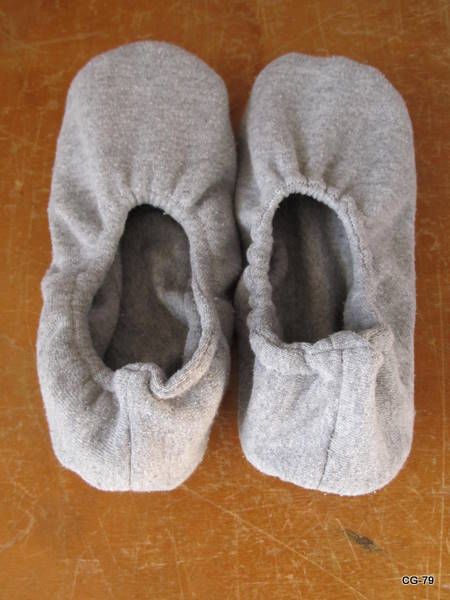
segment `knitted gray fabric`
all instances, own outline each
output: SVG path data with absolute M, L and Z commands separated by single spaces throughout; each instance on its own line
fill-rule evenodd
M 231 203 L 235 174 L 235 151 L 225 87 L 220 78 L 199 59 L 169 44 L 145 42 L 128 45 L 95 58 L 77 74 L 71 86 L 57 148 L 49 208 L 53 255 L 52 264 L 43 281 L 44 303 L 38 337 L 38 371 L 54 450 L 60 462 L 94 486 L 106 490 L 169 490 L 185 480 L 202 459 L 211 425 L 227 383 L 229 368 L 229 339 L 233 322 L 231 303 L 224 296 L 240 271 L 240 254 Z
M 410 450 L 413 425 L 413 332 L 415 309 L 415 281 L 413 257 L 416 182 L 411 124 L 402 98 L 377 70 L 343 58 L 315 58 L 291 53 L 273 62 L 257 77 L 243 123 L 236 209 L 249 261 L 236 293 L 240 338 L 240 433 L 243 449 L 249 461 L 261 471 L 302 486 L 345 495 L 356 495 L 376 490 L 391 480 L 402 466 Z

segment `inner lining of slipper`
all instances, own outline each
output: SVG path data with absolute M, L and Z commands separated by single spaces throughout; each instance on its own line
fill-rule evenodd
M 344 226 L 335 212 L 326 205 L 308 196 L 293 194 L 283 200 L 275 213 L 273 221 L 273 237 L 274 241 L 269 276 L 272 287 L 272 299 L 277 313 L 280 337 L 287 343 L 300 342 L 315 342 L 344 328 L 344 310 L 348 292 L 352 285 L 352 258 L 350 248 Z
M 93 344 L 107 366 L 113 370 L 132 363 L 156 363 L 163 369 L 168 377 L 179 369 L 189 360 L 196 348 L 201 334 L 201 326 L 192 291 L 189 245 L 188 239 L 183 229 L 176 221 L 159 209 L 143 204 L 130 211 L 115 260 L 101 287 L 95 296 L 89 312 L 89 323 Z

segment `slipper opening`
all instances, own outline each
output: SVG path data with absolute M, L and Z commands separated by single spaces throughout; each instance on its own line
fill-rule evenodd
M 88 315 L 90 334 L 95 349 L 107 367 L 114 371 L 132 363 L 153 363 L 158 365 L 168 377 L 180 369 L 192 356 L 199 343 L 201 332 L 201 324 L 193 294 L 190 255 L 188 238 L 182 226 L 162 210 L 149 205 L 142 205 L 134 208 L 129 213 L 115 259 L 100 288 L 95 295 Z
M 376 324 L 376 319 L 371 310 L 367 311 L 371 304 L 367 301 L 359 266 L 355 262 L 356 242 L 349 235 L 348 229 L 337 212 L 326 204 L 308 195 L 293 193 L 284 198 L 275 212 L 272 224 L 273 242 L 269 276 L 280 338 L 286 343 L 306 342 L 314 343 L 342 330 L 359 331 Z

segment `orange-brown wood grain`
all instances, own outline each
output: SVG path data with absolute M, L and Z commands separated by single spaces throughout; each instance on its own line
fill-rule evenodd
M 0 265 L 0 599 L 224 599 L 450 598 L 449 526 L 450 522 L 449 387 L 449 343 L 450 117 L 450 3 L 445 0 L 224 1 L 217 0 L 91 1 L 0 0 L 0 138 L 1 142 Z M 56 140 L 68 86 L 76 71 L 95 54 L 139 38 L 172 41 L 197 54 L 219 72 L 229 88 L 233 124 L 237 127 L 255 75 L 270 60 L 290 50 L 322 55 L 341 54 L 379 67 L 407 100 L 415 131 L 419 189 L 417 223 L 418 314 L 416 336 L 416 427 L 412 455 L 396 480 L 380 492 L 363 497 L 345 498 L 304 490 L 258 473 L 244 460 L 238 440 L 236 421 L 236 363 L 228 392 L 214 426 L 205 460 L 193 476 L 175 492 L 147 494 L 110 494 L 94 490 L 58 464 L 52 452 L 35 370 L 35 338 L 41 303 L 39 284 L 51 257 L 46 210 Z M 402 586 L 402 575 L 435 575 L 434 586 Z

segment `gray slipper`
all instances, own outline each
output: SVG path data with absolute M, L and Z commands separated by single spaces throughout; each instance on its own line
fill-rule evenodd
M 202 459 L 211 425 L 227 383 L 229 368 L 228 341 L 233 327 L 232 307 L 225 294 L 239 273 L 240 256 L 231 203 L 235 174 L 235 151 L 225 87 L 221 79 L 199 59 L 169 44 L 145 42 L 128 45 L 98 56 L 80 71 L 71 85 L 57 148 L 49 208 L 53 255 L 52 264 L 43 281 L 44 302 L 38 337 L 38 371 L 54 450 L 60 462 L 97 488 L 108 490 L 170 490 L 186 479 Z
M 238 287 L 235 299 L 239 314 L 240 352 L 240 437 L 247 459 L 261 471 L 305 487 L 346 495 L 364 494 L 382 487 L 396 475 L 409 454 L 413 427 L 413 332 L 415 311 L 414 228 L 416 183 L 412 132 L 407 110 L 401 97 L 377 70 L 343 58 L 316 58 L 291 53 L 273 62 L 256 79 L 243 123 L 236 210 L 249 261 Z

